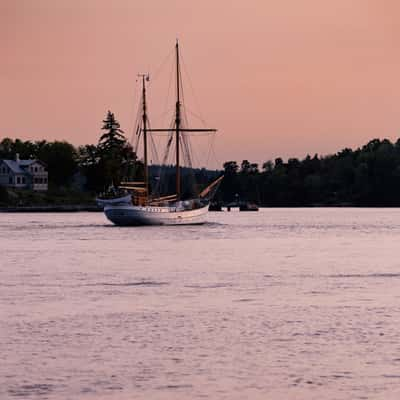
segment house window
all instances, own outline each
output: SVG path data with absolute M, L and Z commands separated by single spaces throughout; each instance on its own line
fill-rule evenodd
M 36 167 L 34 168 L 35 172 L 38 172 L 38 168 Z
M 9 176 L 9 184 L 12 184 L 13 182 L 12 176 Z
M 25 177 L 22 177 L 22 184 L 25 184 Z
M 21 178 L 19 177 L 17 177 L 17 184 L 20 184 L 21 182 Z
M 47 184 L 47 178 L 44 178 L 44 183 Z

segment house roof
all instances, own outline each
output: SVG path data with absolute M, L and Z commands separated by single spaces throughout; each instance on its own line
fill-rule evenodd
M 2 160 L 14 173 L 24 173 L 24 172 L 20 167 L 20 166 L 16 161 L 12 160 L 4 160 L 6 159 Z
M 25 166 L 23 167 L 28 166 L 36 162 L 37 162 L 39 161 L 34 159 L 32 160 L 19 160 L 19 165 L 23 166 Z
M 18 162 L 14 160 L 9 160 L 3 159 L 2 161 L 15 173 L 20 173 L 22 174 L 28 172 L 20 167 L 27 167 L 32 164 L 36 162 L 40 163 L 40 164 L 44 165 L 45 164 L 40 161 L 35 159 L 31 160 L 19 160 L 19 162 Z

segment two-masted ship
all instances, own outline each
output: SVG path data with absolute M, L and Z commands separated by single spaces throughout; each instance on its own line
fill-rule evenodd
M 141 119 L 139 129 L 139 133 L 143 143 L 144 181 L 123 181 L 115 191 L 115 195 L 97 198 L 98 204 L 104 208 L 104 212 L 107 218 L 116 225 L 130 226 L 145 225 L 170 225 L 201 224 L 206 222 L 209 204 L 216 192 L 223 177 L 219 177 L 202 190 L 189 197 L 182 195 L 181 156 L 183 137 L 192 132 L 216 132 L 216 129 L 191 129 L 183 126 L 182 119 L 182 104 L 181 99 L 182 87 L 181 72 L 179 56 L 179 47 L 177 42 L 175 47 L 176 65 L 176 96 L 174 122 L 170 128 L 153 129 L 149 127 L 146 98 L 146 81 L 148 81 L 148 75 L 141 75 L 142 86 Z M 175 145 L 175 193 L 162 195 L 159 190 L 152 190 L 150 183 L 148 156 L 148 143 L 149 135 L 153 132 L 163 132 L 169 135 L 168 145 Z

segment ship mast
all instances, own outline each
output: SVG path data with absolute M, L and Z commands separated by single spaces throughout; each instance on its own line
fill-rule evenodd
M 216 129 L 198 129 L 182 128 L 181 125 L 182 120 L 181 119 L 181 74 L 179 60 L 179 50 L 178 39 L 175 46 L 176 58 L 176 87 L 177 93 L 175 113 L 175 128 L 169 129 L 147 129 L 143 128 L 142 131 L 146 130 L 148 132 L 175 132 L 176 150 L 176 199 L 180 201 L 181 195 L 180 153 L 180 134 L 183 132 L 216 132 Z
M 145 189 L 146 201 L 148 200 L 149 194 L 149 187 L 148 166 L 148 160 L 147 137 L 147 124 L 148 120 L 147 115 L 146 92 L 146 88 L 145 81 L 149 79 L 149 75 L 145 74 L 138 75 L 142 78 L 142 120 L 143 126 L 142 130 L 143 134 L 144 152 L 144 175 Z
M 180 200 L 181 194 L 181 188 L 180 167 L 180 134 L 181 114 L 180 110 L 181 106 L 180 101 L 180 77 L 179 56 L 179 52 L 178 41 L 176 41 L 176 83 L 177 89 L 176 112 L 175 119 L 176 153 L 176 190 L 177 200 Z

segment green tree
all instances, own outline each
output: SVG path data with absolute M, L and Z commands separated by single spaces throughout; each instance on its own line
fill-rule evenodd
M 223 164 L 224 170 L 224 179 L 222 180 L 219 192 L 217 192 L 217 199 L 222 200 L 225 202 L 230 202 L 234 200 L 236 195 L 240 190 L 240 183 L 238 177 L 238 173 L 239 167 L 236 161 L 228 161 Z
M 93 191 L 100 191 L 104 186 L 104 179 L 103 172 L 100 165 L 100 159 L 98 153 L 98 149 L 96 145 L 86 145 L 78 147 L 78 161 L 79 169 L 82 175 L 86 176 L 86 189 Z
M 100 153 L 106 153 L 108 156 L 112 153 L 119 153 L 126 143 L 126 139 L 123 132 L 120 128 L 120 124 L 115 118 L 114 114 L 110 111 L 108 111 L 106 118 L 103 122 L 102 130 L 106 132 L 102 134 L 99 140 L 98 147 Z
M 10 138 L 4 138 L 0 143 L 0 159 L 11 159 L 16 156 L 14 155 L 13 152 L 14 141 Z
M 53 142 L 47 142 L 41 145 L 38 150 L 36 156 L 39 160 L 43 161 L 47 166 L 49 174 L 49 182 L 57 187 L 62 186 L 69 186 L 69 185 L 74 174 L 77 170 L 78 165 L 77 160 L 77 152 L 73 145 L 65 141 L 55 141 Z
M 118 185 L 124 175 L 122 169 L 127 160 L 127 156 L 132 152 L 128 148 L 130 147 L 127 142 L 119 123 L 115 118 L 114 114 L 110 111 L 108 111 L 106 118 L 103 122 L 102 130 L 106 131 L 100 137 L 97 147 L 100 167 L 102 171 L 105 185 L 109 185 L 111 184 Z
M 103 124 L 102 130 L 106 131 L 101 136 L 97 145 L 96 160 L 97 165 L 96 176 L 96 186 L 102 183 L 101 189 L 103 189 L 112 184 L 116 186 L 120 184 L 121 180 L 126 179 L 140 179 L 143 175 L 143 163 L 138 161 L 135 153 L 132 147 L 128 142 L 124 135 L 119 123 L 112 112 L 109 110 Z M 87 149 L 92 155 L 93 153 L 92 149 Z M 99 178 L 99 173 L 103 177 Z M 93 155 L 90 157 L 93 159 Z
M 18 138 L 14 140 L 9 138 L 4 138 L 0 143 L 0 158 L 7 159 L 15 159 L 17 153 L 21 159 L 31 159 L 36 157 L 36 145 L 30 141 L 22 141 Z

